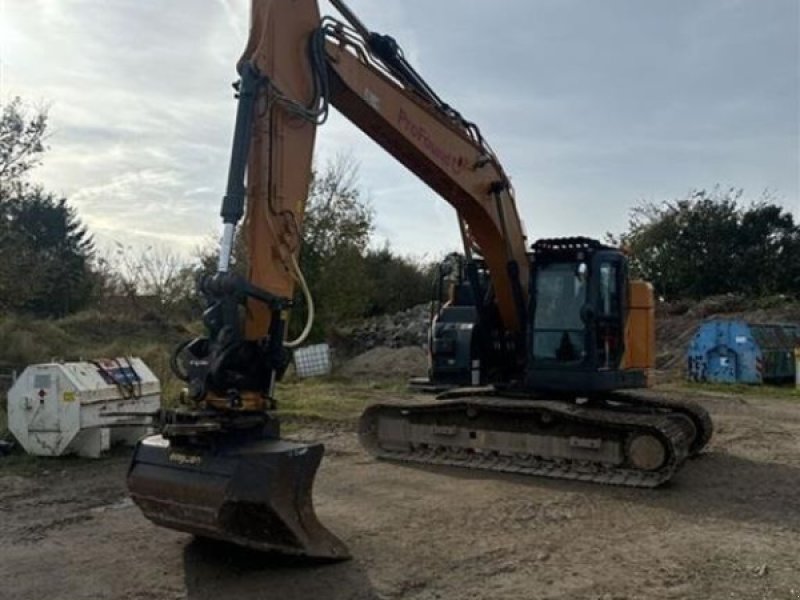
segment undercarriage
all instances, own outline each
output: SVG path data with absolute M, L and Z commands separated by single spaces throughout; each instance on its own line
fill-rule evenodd
M 359 427 L 361 443 L 373 456 L 389 460 L 526 474 L 634 487 L 656 487 L 670 480 L 686 459 L 700 452 L 711 437 L 712 427 L 708 413 L 699 405 L 689 402 L 675 402 L 649 395 L 632 393 L 612 393 L 582 401 L 484 390 L 453 390 L 428 403 L 384 403 L 371 406 L 362 416 Z

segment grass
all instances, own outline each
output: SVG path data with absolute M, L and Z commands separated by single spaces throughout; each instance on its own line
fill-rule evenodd
M 720 394 L 734 396 L 743 396 L 800 400 L 800 390 L 793 385 L 780 386 L 772 385 L 757 385 L 735 384 L 709 383 L 701 383 L 685 381 L 667 384 L 659 387 L 676 389 L 685 391 L 690 390 L 702 394 Z
M 68 335 L 53 321 L 37 320 L 26 317 L 15 317 L 11 316 L 0 320 L 0 362 L 16 367 L 21 367 L 32 363 L 48 361 L 53 357 L 67 352 L 72 344 Z
M 355 421 L 366 406 L 371 403 L 394 396 L 401 396 L 405 394 L 405 383 L 398 381 L 382 381 L 376 382 L 354 381 L 342 378 L 332 377 L 303 380 L 296 380 L 279 384 L 276 394 L 280 415 L 287 418 L 312 419 L 328 421 Z
M 172 374 L 169 365 L 169 358 L 174 347 L 183 340 L 194 335 L 184 326 L 153 315 L 139 317 L 128 314 L 115 314 L 94 310 L 90 310 L 55 320 L 10 315 L 0 318 L 0 367 L 4 374 L 13 370 L 20 372 L 28 365 L 54 360 L 73 360 L 120 356 L 136 356 L 142 358 L 162 383 L 163 396 L 168 406 L 178 397 L 181 385 Z M 0 407 L 3 413 L 0 417 L 0 438 L 6 430 L 5 400 L 4 393 L 0 399 Z

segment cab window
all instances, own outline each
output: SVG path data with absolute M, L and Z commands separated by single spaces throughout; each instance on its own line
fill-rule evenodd
M 575 263 L 553 263 L 539 268 L 536 277 L 536 301 L 534 318 L 533 349 L 534 360 L 564 363 L 574 363 L 583 361 L 586 353 L 585 342 L 585 326 L 581 316 L 581 310 L 587 299 L 587 277 L 578 277 Z

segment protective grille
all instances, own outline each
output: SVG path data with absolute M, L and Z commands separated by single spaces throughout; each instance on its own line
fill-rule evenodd
M 298 376 L 303 378 L 327 375 L 331 372 L 330 350 L 328 344 L 318 344 L 298 349 L 294 351 L 294 359 L 296 371 Z

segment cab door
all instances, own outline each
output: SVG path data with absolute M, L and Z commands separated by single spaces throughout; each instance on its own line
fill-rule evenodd
M 593 347 L 596 367 L 601 370 L 614 370 L 618 368 L 624 355 L 624 308 L 626 300 L 627 287 L 625 283 L 627 279 L 627 265 L 625 259 L 617 253 L 607 253 L 601 252 L 594 257 L 595 267 L 594 289 L 595 305 L 590 343 Z
M 535 307 L 533 312 L 532 335 L 532 353 L 533 363 L 539 367 L 548 368 L 578 367 L 583 364 L 587 356 L 586 336 L 586 327 L 582 314 L 588 298 L 586 277 L 579 269 L 581 263 L 565 261 L 546 263 L 537 267 L 534 279 L 534 289 Z

